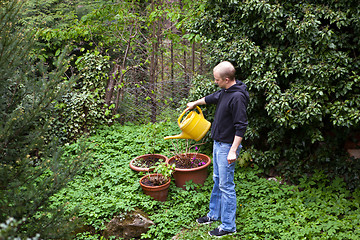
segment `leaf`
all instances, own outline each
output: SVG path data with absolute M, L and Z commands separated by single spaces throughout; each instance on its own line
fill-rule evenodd
M 55 56 L 59 56 L 61 52 L 61 49 L 58 49 L 55 54 Z

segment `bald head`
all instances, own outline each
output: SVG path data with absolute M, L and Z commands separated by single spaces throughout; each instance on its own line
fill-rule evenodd
M 228 61 L 224 61 L 218 64 L 218 65 L 214 67 L 213 72 L 218 74 L 222 79 L 228 78 L 230 81 L 234 81 L 235 79 L 235 69 L 233 65 L 229 62 Z

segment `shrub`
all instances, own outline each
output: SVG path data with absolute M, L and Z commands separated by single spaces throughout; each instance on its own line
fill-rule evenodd
M 62 143 L 66 143 L 74 141 L 85 133 L 92 133 L 94 129 L 98 126 L 112 122 L 110 115 L 105 113 L 110 106 L 105 107 L 103 97 L 105 94 L 105 89 L 107 77 L 106 73 L 109 69 L 108 59 L 97 52 L 89 52 L 78 58 L 76 65 L 80 75 L 72 91 L 62 96 L 62 98 L 55 104 L 54 109 L 55 117 L 51 118 L 50 124 L 51 126 L 49 133 L 50 137 L 56 135 Z
M 70 160 L 62 158 L 62 152 L 55 138 L 45 143 L 46 132 L 49 126 L 49 121 L 44 116 L 54 117 L 51 114 L 53 102 L 63 95 L 71 85 L 71 80 L 67 81 L 62 77 L 67 68 L 67 63 L 64 59 L 65 52 L 54 63 L 54 69 L 50 69 L 47 64 L 39 60 L 34 52 L 34 37 L 32 33 L 25 30 L 19 26 L 18 17 L 23 1 L 9 1 L 1 1 L 0 9 L 0 110 L 0 222 L 6 224 L 1 224 L 1 228 L 5 228 L 6 235 L 1 231 L 0 239 L 7 239 L 31 237 L 38 238 L 38 233 L 42 239 L 65 237 L 67 233 L 72 230 L 68 220 L 71 216 L 63 214 L 62 207 L 56 209 L 49 207 L 49 198 L 60 190 L 76 175 L 84 162 L 79 156 L 83 154 L 79 150 L 76 158 Z
M 213 66 L 221 60 L 230 60 L 237 69 L 237 77 L 247 83 L 251 96 L 249 107 L 249 126 L 244 143 L 254 146 L 252 153 L 255 161 L 262 166 L 267 167 L 277 166 L 282 173 L 294 179 L 304 171 L 311 171 L 315 166 L 327 168 L 331 167 L 330 173 L 337 175 L 343 174 L 340 169 L 347 168 L 349 173 L 354 164 L 345 160 L 344 142 L 351 132 L 359 131 L 360 112 L 359 63 L 359 13 L 356 1 L 271 1 L 234 1 L 208 0 L 205 5 L 205 10 L 200 20 L 193 24 L 192 33 L 201 35 L 203 42 L 209 46 L 209 63 Z M 352 174 L 351 181 L 357 181 L 357 175 Z

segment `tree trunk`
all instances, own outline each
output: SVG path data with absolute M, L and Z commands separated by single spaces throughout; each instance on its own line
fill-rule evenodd
M 157 102 L 156 89 L 157 75 L 156 70 L 157 72 L 158 59 L 158 55 L 160 39 L 160 20 L 156 20 L 152 25 L 152 45 L 150 63 L 150 82 L 149 93 L 151 104 L 150 109 L 151 107 L 151 122 L 156 122 L 157 118 Z M 152 10 L 153 12 L 155 8 L 154 4 L 155 5 L 154 1 L 152 1 Z
M 170 65 L 171 69 L 171 75 L 170 79 L 171 77 L 171 83 L 174 79 L 174 53 L 173 46 L 173 42 L 171 39 L 171 44 L 170 48 L 171 54 L 171 67 Z
M 204 73 L 203 62 L 203 52 L 201 44 L 200 45 L 200 61 L 199 66 L 200 64 L 199 69 L 200 67 L 199 71 L 201 75 Z
M 117 110 L 118 112 L 120 101 L 120 95 L 122 99 L 123 91 L 123 87 L 122 85 L 124 77 L 125 74 L 123 70 L 124 70 L 121 66 L 120 68 L 120 76 L 119 80 L 117 84 L 117 91 L 115 103 L 115 108 L 113 110 L 113 114 L 116 114 Z
M 109 77 L 107 84 L 105 95 L 105 105 L 106 103 L 109 107 L 111 105 L 113 93 L 115 87 L 117 83 L 117 81 L 119 70 L 119 65 L 117 64 L 115 64 L 112 71 L 110 72 Z
M 194 75 L 195 71 L 195 60 L 196 62 L 195 56 L 196 58 L 195 49 L 195 40 L 192 44 L 192 55 L 191 70 L 191 76 Z

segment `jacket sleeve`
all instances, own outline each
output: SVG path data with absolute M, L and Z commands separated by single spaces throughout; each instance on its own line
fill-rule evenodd
M 240 96 L 238 97 L 233 99 L 233 100 L 230 107 L 232 108 L 233 118 L 233 122 L 235 130 L 235 135 L 237 136 L 244 137 L 245 132 L 248 124 L 247 113 L 246 111 L 248 102 L 247 98 L 242 94 L 240 93 L 239 92 Z
M 219 90 L 209 95 L 205 96 L 205 100 L 206 104 L 217 104 L 218 100 L 219 101 L 221 93 L 221 90 Z

